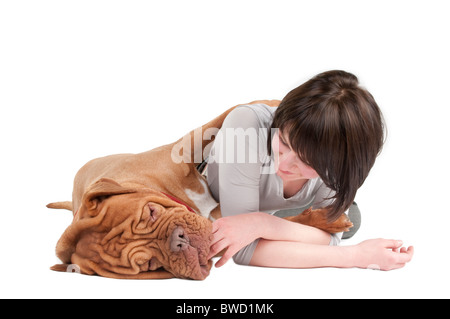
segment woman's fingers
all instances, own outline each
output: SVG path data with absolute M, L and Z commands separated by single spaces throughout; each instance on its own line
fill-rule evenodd
M 398 263 L 400 263 L 404 264 L 410 261 L 411 261 L 412 258 L 414 254 L 414 248 L 415 247 L 411 246 L 406 249 L 404 246 L 401 250 L 399 254 L 398 252 Z
M 399 269 L 404 267 L 406 264 L 406 263 L 410 262 L 414 254 L 414 250 L 413 246 L 411 246 L 407 248 L 406 247 L 402 247 L 400 251 L 401 255 L 399 257 L 400 262 L 396 265 L 395 269 Z
M 219 223 L 220 219 L 217 220 L 212 223 L 212 233 L 214 234 L 220 227 L 219 228 Z
M 229 259 L 231 259 L 235 252 L 231 247 L 229 242 L 222 233 L 219 228 L 217 224 L 215 228 L 213 222 L 213 230 L 212 239 L 210 247 L 210 252 L 207 259 L 210 259 L 223 250 L 226 249 L 226 251 L 220 259 L 216 262 L 215 267 L 220 267 L 224 265 Z
M 225 237 L 218 231 L 212 234 L 212 239 L 210 245 L 211 246 L 215 245 L 215 244 L 220 241 Z
M 400 248 L 403 244 L 404 243 L 400 240 L 384 239 L 383 242 L 383 246 L 386 248 L 395 249 Z
M 394 262 L 395 264 L 389 268 L 388 269 L 388 270 L 397 269 L 403 268 L 406 264 L 407 263 L 411 261 L 414 254 L 414 250 L 413 246 L 411 246 L 407 248 L 405 247 L 400 248 L 402 249 L 395 249 L 400 251 L 396 251 L 398 252 L 393 251 L 394 255 L 395 254 L 394 258 Z
M 215 266 L 216 268 L 223 266 L 228 260 L 232 258 L 235 252 L 231 248 L 225 239 L 222 239 L 211 246 L 210 251 L 208 258 L 209 259 L 213 258 L 214 256 L 223 250 L 227 248 L 226 252 L 223 255 L 216 263 Z
M 230 246 L 227 250 L 220 259 L 220 260 L 216 262 L 215 267 L 218 268 L 222 266 L 232 258 L 235 253 Z
M 215 237 L 213 235 L 213 240 L 210 247 L 210 252 L 208 256 L 208 259 L 210 259 L 220 252 L 224 249 L 228 247 L 228 244 L 225 238 L 219 236 Z
M 212 240 L 210 246 L 210 251 L 208 259 L 210 259 L 225 249 L 227 249 L 225 253 L 219 261 L 214 265 L 217 267 L 224 265 L 234 254 L 230 248 L 231 244 L 226 235 L 224 230 L 223 219 L 219 219 L 213 223 L 212 234 Z

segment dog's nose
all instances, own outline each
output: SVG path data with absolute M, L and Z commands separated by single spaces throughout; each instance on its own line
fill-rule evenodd
M 170 247 L 171 251 L 176 252 L 182 251 L 188 248 L 189 244 L 189 239 L 186 234 L 182 226 L 177 226 L 172 233 L 170 239 Z

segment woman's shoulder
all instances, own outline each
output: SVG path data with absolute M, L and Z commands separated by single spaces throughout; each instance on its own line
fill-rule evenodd
M 257 127 L 266 128 L 270 126 L 272 122 L 273 118 L 273 114 L 277 107 L 273 107 L 260 103 L 257 104 L 246 104 L 237 106 L 233 111 L 228 114 L 226 121 L 233 127 Z

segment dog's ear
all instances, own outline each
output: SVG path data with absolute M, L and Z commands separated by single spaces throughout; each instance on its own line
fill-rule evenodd
M 59 240 L 56 247 L 56 255 L 65 263 L 70 264 L 72 255 L 75 251 L 76 247 L 81 235 L 86 231 L 101 224 L 102 219 L 101 217 L 95 218 L 98 214 L 97 208 L 100 203 L 107 198 L 114 195 L 133 193 L 138 190 L 135 189 L 123 187 L 115 181 L 106 178 L 102 178 L 95 183 L 87 190 L 82 199 L 82 204 L 78 211 L 77 215 L 71 225 L 69 225 Z
M 72 222 L 72 224 L 68 226 L 58 241 L 56 248 L 56 255 L 62 262 L 66 264 L 70 264 L 72 255 L 76 251 L 76 246 L 83 232 L 93 227 L 98 226 L 99 222 L 98 218 L 87 218 Z M 58 265 L 56 265 L 51 269 L 54 270 L 61 271 L 61 267 L 54 267 Z
M 105 199 L 111 196 L 116 195 L 132 193 L 136 192 L 137 190 L 133 188 L 129 188 L 123 187 L 115 181 L 111 179 L 106 178 L 102 178 L 92 185 L 86 192 L 83 197 L 82 202 L 85 207 L 88 211 L 92 211 L 96 210 L 97 206 Z

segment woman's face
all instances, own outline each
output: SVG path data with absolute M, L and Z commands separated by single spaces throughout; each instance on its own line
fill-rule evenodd
M 318 176 L 317 172 L 312 168 L 301 161 L 295 151 L 293 151 L 288 138 L 287 134 L 283 134 L 282 130 L 277 130 L 272 140 L 272 149 L 274 153 L 276 174 L 285 182 L 290 181 L 309 179 L 317 178 Z

